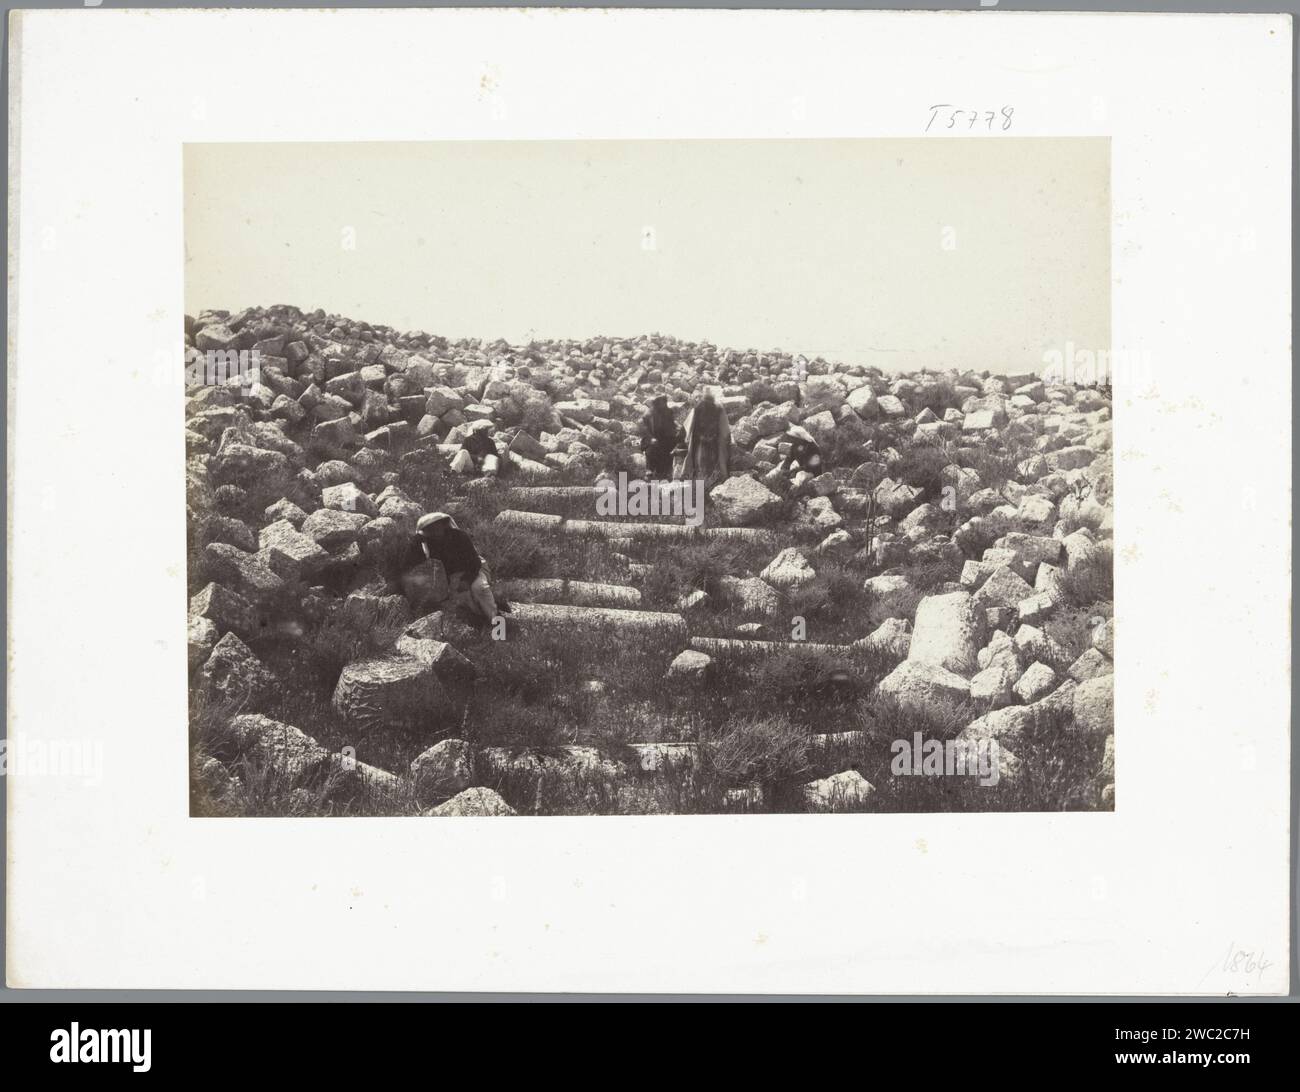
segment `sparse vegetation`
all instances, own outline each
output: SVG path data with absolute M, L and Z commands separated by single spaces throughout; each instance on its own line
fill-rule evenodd
M 684 518 L 597 514 L 590 495 L 533 493 L 526 510 L 609 524 L 609 537 L 496 522 L 520 485 L 590 486 L 601 471 L 639 478 L 642 466 L 632 429 L 651 388 L 625 377 L 656 371 L 679 402 L 674 384 L 714 378 L 724 370 L 716 349 L 660 339 L 533 345 L 517 352 L 516 374 L 490 398 L 484 345 L 365 328 L 382 345 L 386 381 L 414 367 L 474 413 L 494 412 L 499 451 L 521 429 L 548 454 L 535 476 L 507 467 L 500 479 L 452 474 L 439 438 L 459 438 L 465 415 L 444 405 L 434 430 L 415 435 L 422 404 L 375 409 L 376 385 L 348 388 L 353 417 L 378 413 L 347 446 L 334 442 L 337 416 L 299 416 L 223 391 L 191 392 L 188 541 L 192 597 L 214 582 L 256 607 L 246 619 L 230 604 L 208 607 L 193 664 L 190 751 L 191 808 L 195 815 L 414 815 L 431 806 L 414 792 L 410 764 L 442 741 L 464 741 L 473 769 L 439 775 L 438 806 L 460 785 L 489 790 L 519 815 L 804 811 L 819 780 L 861 774 L 872 791 L 845 798 L 834 811 L 1078 810 L 1111 806 L 1105 730 L 1079 724 L 1070 701 L 974 698 L 975 655 L 991 656 L 994 628 L 1014 642 L 1021 625 L 1020 600 L 980 602 L 961 673 L 939 679 L 946 696 L 928 695 L 930 662 L 906 660 L 921 603 L 958 591 L 964 563 L 998 550 L 997 565 L 1032 582 L 1038 556 L 1053 556 L 1050 539 L 1090 526 L 1070 565 L 1059 562 L 1059 590 L 1035 625 L 1047 643 L 1013 652 L 1017 679 L 1036 661 L 1053 669 L 1050 693 L 1068 694 L 1070 666 L 1083 659 L 1088 672 L 1108 671 L 1110 652 L 1098 652 L 1098 622 L 1113 617 L 1112 547 L 1094 508 L 1067 518 L 1055 509 L 1065 492 L 1109 504 L 1108 454 L 1092 472 L 1089 452 L 1037 427 L 1033 417 L 1059 413 L 1073 441 L 1086 418 L 1042 399 L 1009 426 L 971 435 L 943 417 L 988 378 L 949 372 L 927 377 L 886 413 L 878 408 L 827 438 L 825 476 L 814 483 L 771 482 L 778 494 L 742 524 L 769 537 L 665 539 L 618 534 L 618 523 L 684 524 Z M 507 620 L 505 640 L 448 600 L 438 621 L 392 597 L 416 513 L 450 511 L 489 562 L 495 583 L 546 578 L 615 586 L 624 609 L 680 616 L 680 627 L 627 630 L 597 614 L 562 627 Z M 327 387 L 340 375 L 337 353 L 374 356 L 343 318 L 275 309 L 189 320 L 188 336 L 225 326 L 237 344 L 256 344 L 272 325 L 299 345 L 281 385 L 287 390 Z M 967 777 L 901 777 L 891 769 L 891 744 L 916 735 L 949 742 L 987 714 L 1033 708 L 1002 737 L 1019 771 L 992 788 Z M 362 711 L 339 705 L 340 680 L 348 666 L 398 658 L 397 643 L 418 616 L 432 648 L 445 640 L 471 668 Z M 789 411 L 787 359 L 762 364 L 750 353 L 731 361 L 725 398 L 747 396 L 754 415 Z M 972 513 L 943 502 L 953 465 L 974 472 L 1006 515 L 1028 487 L 1048 519 L 972 522 Z M 287 471 L 242 479 L 234 463 L 218 486 L 212 472 L 227 410 L 238 405 L 247 418 L 236 435 L 254 451 L 286 451 Z M 237 659 L 248 654 L 276 685 L 232 700 L 203 676 L 218 638 Z M 249 713 L 298 729 L 314 746 L 311 762 L 289 764 L 274 747 L 249 745 Z M 903 509 L 889 508 L 853 469 L 869 459 L 921 493 Z M 261 550 L 270 503 L 293 515 L 293 542 L 313 567 Z M 753 439 L 735 448 L 733 474 L 760 480 L 776 460 Z M 1019 482 L 1017 465 L 1033 455 L 1065 467 Z M 760 577 L 788 547 L 798 548 L 793 578 Z M 921 672 L 907 690 L 889 687 L 901 668 Z M 889 384 L 869 370 L 866 377 L 884 405 Z M 327 490 L 352 479 L 358 495 L 327 496 Z M 722 526 L 718 505 L 710 503 L 702 527 Z M 965 641 L 955 623 L 932 642 Z M 874 533 L 885 547 L 884 561 L 867 556 Z M 774 643 L 716 648 L 712 639 Z M 836 369 L 820 362 L 810 375 L 832 375 Z M 937 509 L 902 522 L 923 503 Z M 287 341 L 269 355 L 288 361 Z M 879 645 L 864 640 L 892 626 Z M 705 603 L 682 606 L 697 591 Z

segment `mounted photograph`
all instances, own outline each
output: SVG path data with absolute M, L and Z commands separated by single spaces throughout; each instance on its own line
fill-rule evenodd
M 1112 353 L 1110 139 L 1017 137 L 1011 108 L 933 106 L 932 133 L 918 138 L 185 144 L 184 151 L 184 363 L 190 814 L 197 817 L 494 816 L 1111 811 L 1115 809 L 1112 375 L 1145 362 Z

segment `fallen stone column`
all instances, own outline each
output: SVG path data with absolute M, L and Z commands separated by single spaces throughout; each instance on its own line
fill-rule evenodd
M 503 589 L 506 596 L 512 600 L 540 603 L 558 603 L 581 606 L 639 607 L 641 603 L 641 592 L 633 587 L 556 578 L 542 579 L 517 579 L 504 582 Z
M 664 632 L 676 634 L 685 639 L 688 633 L 686 622 L 680 615 L 670 613 L 580 606 L 520 603 L 513 606 L 509 619 L 528 624 L 561 626 L 574 629 L 594 625 L 608 625 L 617 630 L 632 633 Z
M 697 532 L 699 537 L 707 539 L 741 542 L 762 545 L 768 544 L 774 541 L 775 537 L 771 532 L 761 529 L 733 527 L 700 528 Z
M 764 544 L 772 542 L 772 533 L 761 529 L 739 528 L 697 528 L 676 524 L 568 519 L 561 516 L 507 509 L 497 513 L 496 522 L 501 525 L 538 530 L 542 529 L 555 530 L 566 534 L 601 538 L 606 540 L 627 539 L 635 541 L 658 540 L 685 542 L 713 539 Z
M 563 516 L 512 510 L 503 510 L 496 515 L 494 522 L 500 526 L 531 530 L 559 530 L 564 522 Z
M 693 537 L 694 529 L 683 525 L 652 523 L 620 522 L 574 519 L 567 519 L 563 529 L 566 533 L 607 539 L 624 538 L 635 540 L 662 539 L 685 541 Z
M 557 472 L 555 468 L 545 463 L 535 461 L 515 453 L 508 453 L 510 460 L 519 472 L 534 477 L 553 477 Z

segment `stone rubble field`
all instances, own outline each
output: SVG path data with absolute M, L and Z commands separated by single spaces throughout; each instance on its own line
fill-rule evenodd
M 779 353 L 735 351 L 658 335 L 528 343 L 457 341 L 278 306 L 186 316 L 186 350 L 258 353 L 257 383 L 186 381 L 185 424 L 188 535 L 191 809 L 199 815 L 489 815 L 1109 809 L 1114 807 L 1111 408 L 1109 391 L 960 368 L 903 375 Z M 732 438 L 730 477 L 711 489 L 702 527 L 675 516 L 599 515 L 597 482 L 645 470 L 635 429 L 651 397 L 666 393 L 679 423 L 707 385 L 721 387 Z M 436 578 L 413 590 L 394 569 L 421 513 L 447 510 L 471 535 L 512 607 L 502 635 L 452 605 Z M 891 745 L 919 734 L 934 740 L 997 741 L 996 785 L 970 777 L 902 777 L 891 768 Z M 782 432 L 796 422 L 816 438 L 825 455 L 823 474 L 774 475 Z M 502 461 L 496 475 L 458 473 L 451 464 L 471 424 L 488 420 Z

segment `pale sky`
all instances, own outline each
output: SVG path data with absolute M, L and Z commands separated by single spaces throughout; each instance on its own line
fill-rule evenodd
M 1109 141 L 1104 138 L 1006 138 L 973 135 L 955 138 L 821 140 L 192 144 L 185 148 L 186 311 L 284 303 L 456 339 L 629 337 L 655 332 L 736 349 L 777 349 L 886 368 L 955 367 L 1012 371 L 1041 369 L 1050 348 L 1110 346 L 1110 244 Z

